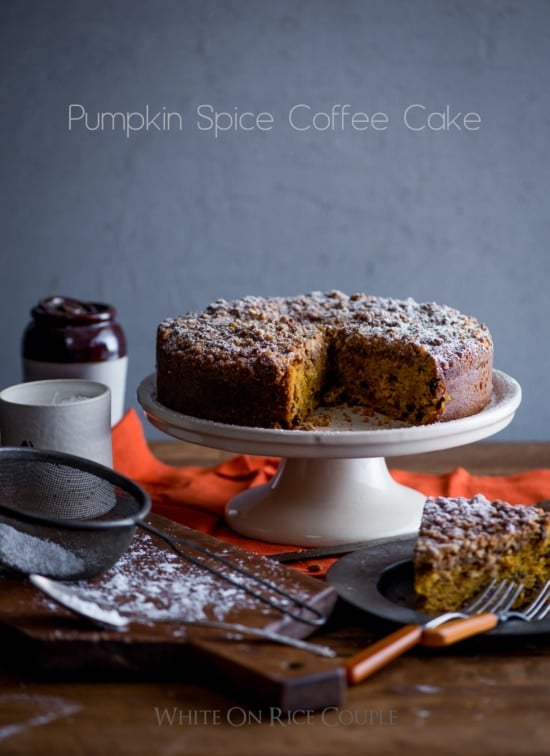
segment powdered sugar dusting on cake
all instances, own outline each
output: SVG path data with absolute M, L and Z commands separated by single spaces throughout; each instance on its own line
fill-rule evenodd
M 159 337 L 169 349 L 180 350 L 200 358 L 203 362 L 222 365 L 227 362 L 244 366 L 252 360 L 266 358 L 265 369 L 276 369 L 278 357 L 284 357 L 302 346 L 304 339 L 315 337 L 315 330 L 312 325 L 297 322 L 287 311 L 283 300 L 279 298 L 266 298 L 246 297 L 232 302 L 219 300 L 211 305 L 201 314 L 194 313 L 164 320 L 159 327 Z
M 184 414 L 232 424 L 265 427 L 295 428 L 305 421 L 316 407 L 337 401 L 376 409 L 392 418 L 418 425 L 476 414 L 489 403 L 492 392 L 493 344 L 486 326 L 452 308 L 436 304 L 377 297 L 361 293 L 349 296 L 339 291 L 317 292 L 291 297 L 246 297 L 232 301 L 218 300 L 201 312 L 165 319 L 157 329 L 157 390 L 160 403 Z
M 503 501 L 490 501 L 481 493 L 472 498 L 458 497 L 448 497 L 428 498 L 424 507 L 423 516 L 415 550 L 415 560 L 421 561 L 424 554 L 429 554 L 438 557 L 441 566 L 459 553 L 462 562 L 483 560 L 501 551 L 518 549 L 531 539 L 537 540 L 548 537 L 550 530 L 550 516 L 536 506 L 512 505 Z
M 271 344 L 277 343 L 277 353 L 287 353 L 300 346 L 305 338 L 313 338 L 319 327 L 334 329 L 345 323 L 347 329 L 355 327 L 371 335 L 390 340 L 397 339 L 418 343 L 431 353 L 452 362 L 454 356 L 476 348 L 485 349 L 493 347 L 489 329 L 473 317 L 465 315 L 451 307 L 434 303 L 418 303 L 411 298 L 405 299 L 383 298 L 360 293 L 347 295 L 339 291 L 323 292 L 315 291 L 308 294 L 291 297 L 257 297 L 249 296 L 233 301 L 217 300 L 202 313 L 192 313 L 164 320 L 159 327 L 160 338 L 166 342 L 173 336 L 173 348 L 189 350 L 213 361 L 226 358 L 232 352 L 244 360 L 262 353 L 275 356 Z

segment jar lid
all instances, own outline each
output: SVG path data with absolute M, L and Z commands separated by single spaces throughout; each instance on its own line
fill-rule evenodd
M 58 325 L 70 324 L 75 325 L 86 325 L 113 320 L 116 314 L 115 308 L 107 304 L 95 302 L 85 302 L 72 298 L 61 296 L 51 296 L 41 299 L 31 311 L 33 318 L 50 320 L 54 319 Z

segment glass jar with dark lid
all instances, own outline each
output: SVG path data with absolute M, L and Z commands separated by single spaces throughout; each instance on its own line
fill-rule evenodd
M 63 296 L 51 296 L 40 300 L 31 310 L 32 320 L 24 330 L 22 348 L 24 380 L 40 380 L 54 378 L 82 378 L 99 381 L 110 386 L 112 397 L 112 420 L 117 423 L 123 413 L 127 365 L 127 345 L 124 331 L 116 319 L 116 309 L 108 304 L 97 302 L 87 302 Z

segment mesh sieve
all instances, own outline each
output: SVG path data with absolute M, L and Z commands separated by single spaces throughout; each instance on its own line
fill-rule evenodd
M 171 536 L 144 521 L 152 506 L 148 495 L 139 485 L 109 468 L 89 460 L 63 453 L 24 447 L 0 447 L 0 566 L 9 571 L 27 575 L 36 575 L 65 580 L 77 580 L 95 577 L 107 571 L 128 548 L 137 527 L 161 539 L 183 559 L 207 571 L 279 612 L 300 622 L 314 626 L 323 625 L 325 618 L 321 610 L 283 589 L 274 581 L 251 573 L 249 569 L 189 539 Z
M 88 460 L 63 453 L 20 447 L 0 447 L 0 562 L 5 568 L 25 573 L 39 573 L 46 576 L 67 579 L 81 579 L 97 576 L 111 567 L 128 547 L 136 527 L 150 510 L 150 499 L 140 486 L 109 468 Z

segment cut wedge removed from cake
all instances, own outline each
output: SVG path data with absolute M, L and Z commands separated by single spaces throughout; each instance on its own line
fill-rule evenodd
M 233 301 L 217 300 L 201 312 L 166 318 L 158 327 L 156 348 L 157 398 L 165 407 L 183 414 L 227 424 L 282 429 L 307 429 L 314 410 L 344 402 L 353 408 L 362 407 L 408 425 L 424 425 L 468 417 L 481 411 L 491 402 L 494 347 L 487 325 L 449 306 L 373 296 L 362 293 L 347 295 L 336 290 L 286 297 L 244 297 Z
M 512 505 L 503 501 L 489 501 L 484 495 L 477 495 L 472 498 L 428 498 L 425 504 L 413 558 L 414 566 L 414 584 L 418 608 L 427 613 L 432 614 L 457 609 L 490 583 L 493 578 L 507 578 L 519 581 L 526 587 L 520 598 L 521 603 L 529 599 L 530 594 L 550 579 L 550 515 L 536 506 Z

